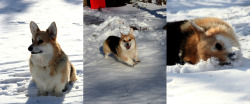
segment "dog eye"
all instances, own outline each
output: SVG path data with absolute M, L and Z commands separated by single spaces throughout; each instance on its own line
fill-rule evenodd
M 222 50 L 222 45 L 218 43 L 216 43 L 215 48 L 219 50 Z
M 123 42 L 126 42 L 124 39 Z
M 38 44 L 42 44 L 43 42 L 43 40 L 39 40 L 38 43 Z
M 128 40 L 131 41 L 131 39 Z

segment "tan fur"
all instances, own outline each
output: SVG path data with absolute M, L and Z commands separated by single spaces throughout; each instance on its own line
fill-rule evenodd
M 105 54 L 109 54 L 111 53 L 111 51 L 107 43 L 110 41 L 106 40 L 103 42 L 103 50 Z M 108 58 L 106 55 L 105 56 L 105 58 Z
M 70 78 L 70 82 L 73 82 L 77 80 L 76 70 L 72 63 L 70 63 L 71 69 L 73 69 L 69 72 L 71 72 Z
M 44 59 L 40 58 L 42 59 L 36 58 L 44 54 L 31 54 L 30 61 L 29 59 L 30 70 L 31 74 L 39 89 L 39 95 L 47 95 L 48 92 L 55 92 L 55 96 L 62 96 L 62 91 L 66 84 L 70 81 L 76 81 L 77 79 L 76 70 L 72 64 L 70 63 L 68 58 L 66 54 L 65 54 L 56 40 L 56 36 L 52 38 L 49 33 L 49 29 L 46 30 L 48 31 L 40 31 L 39 27 L 37 31 L 32 31 L 32 25 L 31 27 L 33 43 L 32 46 L 35 47 L 39 47 L 37 46 L 44 47 L 46 46 L 44 45 L 48 45 L 52 46 L 53 52 L 51 59 L 47 62 L 49 63 L 42 64 L 39 63 L 41 59 L 41 62 L 44 62 Z M 42 79 L 49 81 L 50 80 L 54 82 L 55 80 L 55 85 L 50 88 L 51 89 L 44 90 L 43 86 L 46 85 L 43 81 Z M 43 43 L 39 44 L 38 42 L 39 40 L 43 40 Z M 48 78 L 44 78 L 40 76 L 48 76 Z M 46 72 L 49 71 L 48 75 L 46 75 Z M 59 81 L 57 77 L 61 77 Z M 36 24 L 33 22 L 31 22 L 31 24 Z M 38 62 L 35 61 L 37 60 Z M 72 74 L 71 72 L 72 69 Z
M 105 58 L 108 58 L 108 56 L 111 52 L 112 53 L 117 57 L 117 59 L 126 63 L 129 65 L 133 66 L 137 63 L 141 61 L 139 60 L 138 56 L 138 52 L 137 49 L 136 42 L 133 31 L 133 29 L 131 29 L 130 33 L 127 35 L 123 35 L 121 32 L 121 40 L 120 38 L 119 44 L 116 48 L 117 54 L 113 53 L 108 45 L 109 41 L 110 40 L 105 40 L 103 44 L 103 50 L 105 54 Z M 121 48 L 124 46 L 122 45 L 124 41 L 129 43 L 131 40 L 131 44 L 132 44 L 134 45 L 130 47 L 132 48 L 128 50 Z M 135 59 L 135 63 L 134 61 Z M 132 43 L 133 42 L 135 43 Z
M 192 20 L 195 24 L 201 28 L 203 30 L 200 30 L 194 26 L 189 22 L 186 22 L 183 26 L 182 24 L 181 29 L 183 32 L 187 32 L 191 33 L 190 37 L 187 39 L 185 44 L 183 47 L 185 51 L 185 55 L 182 60 L 189 62 L 193 64 L 195 64 L 202 59 L 206 61 L 209 58 L 214 57 L 218 58 L 220 62 L 224 63 L 224 62 L 228 61 L 228 54 L 231 52 L 224 48 L 228 44 L 224 44 L 223 41 L 217 39 L 216 37 L 221 36 L 225 40 L 230 42 L 231 43 L 235 43 L 234 46 L 240 48 L 236 37 L 234 34 L 233 28 L 228 24 L 222 20 L 217 18 L 208 17 L 206 18 L 200 18 Z M 213 49 L 213 48 L 217 42 L 218 43 L 222 45 L 223 49 L 219 50 Z

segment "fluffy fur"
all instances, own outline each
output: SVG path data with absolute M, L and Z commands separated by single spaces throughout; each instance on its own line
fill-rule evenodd
M 121 32 L 121 38 L 119 37 L 114 36 L 110 36 L 104 41 L 103 46 L 103 50 L 105 54 L 105 58 L 108 58 L 108 56 L 111 52 L 112 53 L 117 57 L 117 59 L 126 63 L 129 65 L 134 66 L 137 62 L 141 62 L 140 61 L 138 57 L 138 53 L 137 49 L 136 42 L 134 35 L 133 29 L 131 29 L 128 35 L 123 35 Z
M 39 89 L 38 93 L 39 97 L 41 95 L 47 96 L 49 92 L 56 96 L 63 96 L 62 92 L 66 85 L 69 81 L 76 81 L 77 79 L 76 71 L 73 65 L 70 63 L 68 58 L 66 54 L 65 54 L 56 40 L 57 34 L 57 30 L 55 22 L 52 22 L 48 29 L 45 31 L 41 31 L 35 22 L 31 21 L 30 24 L 30 28 L 32 35 L 32 43 L 29 47 L 28 49 L 31 53 L 30 59 L 29 60 L 30 72 L 32 77 L 36 84 Z
M 205 61 L 209 58 L 214 57 L 218 59 L 220 63 L 218 64 L 223 65 L 227 65 L 234 61 L 238 60 L 241 55 L 240 46 L 238 41 L 235 35 L 235 33 L 232 27 L 221 19 L 210 17 L 206 17 L 208 18 L 199 18 L 192 20 L 186 20 L 169 23 L 167 25 L 167 64 L 169 65 L 173 65 L 177 63 L 183 64 L 187 62 L 188 63 L 195 64 L 201 60 L 205 60 Z

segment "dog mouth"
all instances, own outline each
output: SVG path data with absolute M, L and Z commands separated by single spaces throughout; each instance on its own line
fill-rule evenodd
M 37 52 L 33 52 L 32 50 L 31 54 L 39 54 L 43 52 L 41 51 Z
M 130 50 L 130 46 L 126 46 L 127 51 L 129 48 Z
M 218 64 L 222 66 L 230 65 L 233 63 L 229 62 L 222 62 Z

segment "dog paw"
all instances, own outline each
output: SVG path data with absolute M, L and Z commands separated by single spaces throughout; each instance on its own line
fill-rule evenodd
M 139 60 L 135 61 L 138 63 L 141 61 Z
M 105 59 L 108 59 L 108 57 L 109 56 L 105 55 Z
M 57 97 L 62 97 L 63 95 L 63 93 L 61 92 L 54 92 L 53 95 Z
M 134 67 L 136 64 L 134 61 L 132 65 Z
M 48 96 L 48 92 L 43 91 L 39 91 L 38 94 L 38 96 Z

